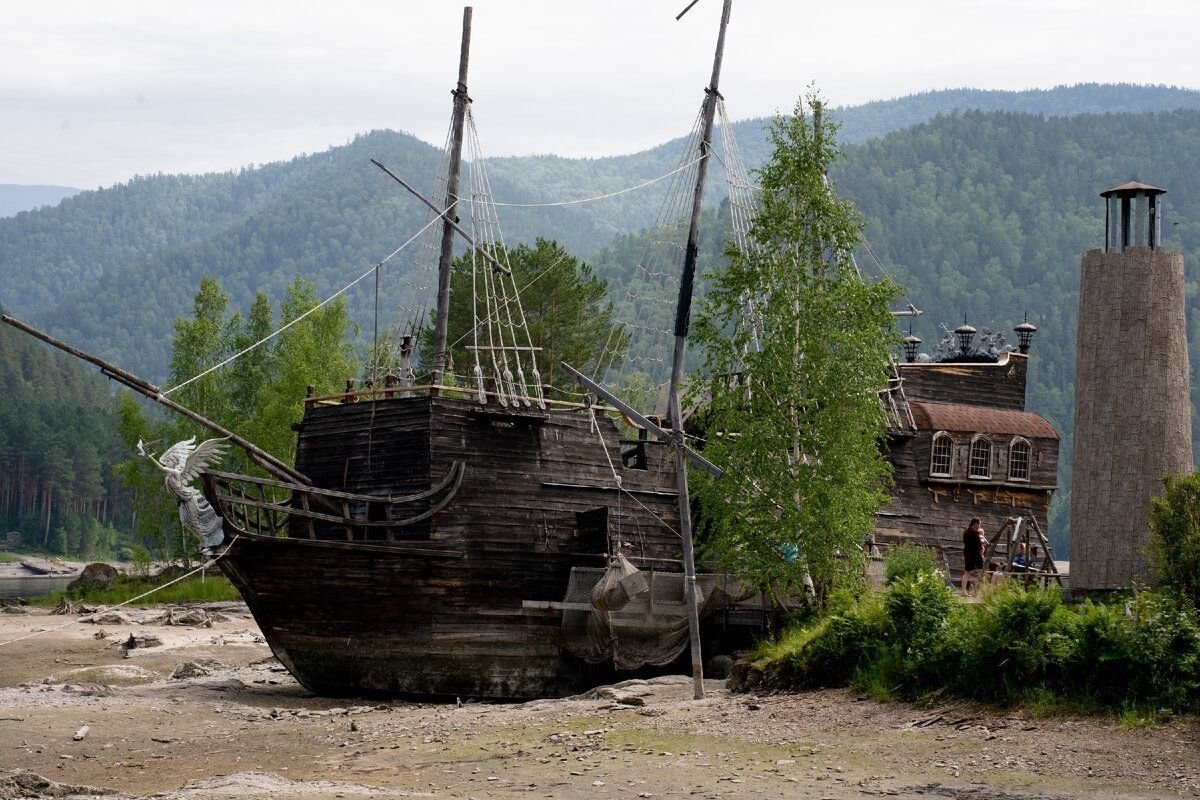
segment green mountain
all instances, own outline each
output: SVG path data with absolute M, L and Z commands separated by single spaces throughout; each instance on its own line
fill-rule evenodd
M 247 307 L 254 291 L 261 288 L 277 298 L 296 273 L 314 280 L 320 292 L 329 293 L 347 284 L 420 228 L 426 218 L 423 207 L 368 162 L 374 157 L 428 192 L 440 156 L 434 148 L 404 133 L 374 132 L 326 152 L 240 171 L 205 175 L 140 177 L 107 189 L 80 193 L 55 206 L 0 220 L 0 261 L 6 277 L 0 300 L 16 314 L 158 381 L 165 373 L 171 322 L 186 310 L 201 274 L 219 276 L 237 306 Z M 1130 109 L 1200 107 L 1200 93 L 1172 88 L 1088 85 L 1035 92 L 1005 93 L 964 90 L 931 93 L 837 111 L 849 141 L 959 107 L 1012 105 L 1068 114 L 1098 106 Z M 495 198 L 509 203 L 535 203 L 598 196 L 660 176 L 681 162 L 678 142 L 631 155 L 596 159 L 566 159 L 553 156 L 489 159 Z M 655 218 L 667 182 L 586 205 L 504 209 L 505 232 L 510 242 L 530 242 L 537 235 L 552 236 L 570 250 L 590 258 L 617 236 L 641 230 Z M 409 248 L 383 272 L 381 308 L 418 305 L 424 295 L 414 281 L 405 281 L 417 248 Z M 733 125 L 750 166 L 761 162 L 767 151 L 762 119 Z M 349 299 L 362 324 L 370 323 L 365 287 Z M 713 170 L 713 186 L 720 189 L 722 171 Z
M 0 217 L 12 216 L 24 211 L 32 210 L 46 206 L 54 206 L 64 199 L 78 194 L 80 189 L 69 187 L 34 185 L 0 184 Z

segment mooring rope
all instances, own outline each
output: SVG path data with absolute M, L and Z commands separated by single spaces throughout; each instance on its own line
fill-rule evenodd
M 64 629 L 76 624 L 84 623 L 102 614 L 116 610 L 142 599 L 211 567 L 225 555 L 226 555 L 240 536 L 236 535 L 230 543 L 222 552 L 197 568 L 166 583 L 160 585 L 142 594 L 116 605 L 104 608 L 91 614 L 71 620 L 61 625 L 37 631 L 8 641 L 0 642 L 0 647 L 36 637 L 48 633 Z

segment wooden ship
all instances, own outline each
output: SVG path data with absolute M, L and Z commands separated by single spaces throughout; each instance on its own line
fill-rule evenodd
M 934 356 L 916 353 L 922 341 L 911 334 L 905 339 L 906 361 L 898 364 L 888 390 L 881 394 L 889 420 L 886 454 L 894 469 L 890 502 L 878 512 L 871 546 L 881 550 L 894 543 L 909 542 L 938 549 L 952 580 L 958 583 L 964 568 L 962 532 L 972 518 L 979 517 L 990 541 L 987 560 L 995 572 L 1009 572 L 1017 543 L 1023 543 L 1044 574 L 1057 576 L 1046 532 L 1048 509 L 1056 487 L 1060 436 L 1048 420 L 1026 409 L 1026 388 L 1030 345 L 1037 328 L 1026 321 L 1015 327 L 1019 344 L 1016 351 L 992 341 L 975 345 L 976 329 L 967 323 L 947 334 Z
M 203 494 L 224 520 L 218 565 L 243 595 L 274 654 L 305 687 L 321 695 L 379 694 L 512 699 L 564 695 L 614 674 L 677 661 L 692 641 L 693 673 L 699 677 L 700 619 L 715 629 L 742 622 L 760 624 L 762 615 L 733 608 L 727 578 L 693 573 L 685 480 L 670 433 L 637 416 L 664 440 L 622 437 L 614 420 L 592 404 L 555 402 L 544 397 L 535 365 L 529 382 L 516 352 L 516 378 L 503 351 L 497 371 L 469 388 L 444 380 L 450 267 L 456 235 L 486 257 L 487 244 L 475 241 L 454 221 L 468 96 L 466 83 L 471 11 L 465 14 L 444 206 L 425 200 L 440 217 L 442 229 L 433 363 L 428 384 L 413 385 L 411 370 L 332 396 L 306 398 L 293 469 L 261 462 L 275 477 L 266 479 L 211 470 L 203 473 Z M 709 140 L 728 6 L 726 0 L 713 77 L 707 96 Z M 692 237 L 704 186 L 700 172 Z M 504 266 L 493 262 L 491 278 L 503 281 Z
M 482 260 L 493 288 L 512 278 L 488 240 L 477 241 L 459 224 L 460 196 L 477 200 L 476 187 L 459 194 L 463 138 L 472 127 L 466 81 L 472 14 L 466 9 L 442 202 L 428 200 L 380 163 L 375 164 L 430 207 L 441 226 L 434 342 L 429 382 L 415 386 L 410 336 L 406 338 L 400 372 L 335 395 L 305 398 L 294 467 L 169 398 L 160 387 L 4 314 L 2 321 L 98 367 L 104 375 L 212 431 L 240 448 L 269 478 L 208 469 L 206 458 L 193 465 L 186 453 L 220 449 L 182 441 L 171 450 L 186 455 L 160 467 L 184 487 L 180 507 L 207 503 L 202 516 L 219 513 L 219 526 L 198 533 L 217 564 L 242 594 L 273 652 L 301 684 L 317 694 L 519 699 L 566 695 L 625 672 L 668 668 L 690 648 L 697 697 L 703 696 L 701 641 L 730 643 L 766 622 L 769 610 L 762 596 L 741 600 L 727 575 L 695 574 L 685 461 L 718 471 L 674 435 L 568 365 L 561 365 L 609 405 L 552 401 L 545 396 L 531 345 L 503 339 L 488 348 L 494 369 L 486 376 L 479 364 L 467 384 L 451 379 L 446 358 L 451 267 L 456 235 Z M 707 161 L 699 157 L 677 313 L 669 414 L 673 430 L 684 430 L 679 398 Z M 722 53 L 731 0 L 724 2 L 713 70 L 697 131 L 699 153 L 710 153 Z M 507 315 L 511 335 L 520 297 L 504 295 L 488 313 Z M 611 414 L 621 415 L 634 434 L 624 439 Z M 199 474 L 204 498 L 185 485 Z

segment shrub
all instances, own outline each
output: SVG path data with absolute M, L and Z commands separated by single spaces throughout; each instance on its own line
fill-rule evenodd
M 1134 680 L 1135 661 L 1129 619 L 1119 606 L 1094 604 L 1089 600 L 1076 609 L 1076 649 L 1069 671 L 1073 677 L 1075 694 L 1101 704 L 1121 704 Z
M 1033 687 L 1051 683 L 1063 673 L 1074 647 L 1071 613 L 1062 608 L 1060 592 L 1025 588 L 1018 585 L 1006 585 L 989 594 L 983 603 L 976 608 L 974 624 L 963 626 L 957 633 L 971 638 L 958 641 L 963 649 L 956 680 L 960 690 L 969 695 L 985 699 L 1013 701 Z
M 931 573 L 937 571 L 939 567 L 938 557 L 936 551 L 930 548 L 914 544 L 903 543 L 888 548 L 885 558 L 885 583 L 889 586 L 899 579 L 912 579 L 923 573 Z
M 1200 605 L 1200 472 L 1187 475 L 1171 475 L 1164 479 L 1165 491 L 1162 497 L 1151 498 L 1151 535 L 1149 554 L 1159 580 L 1164 587 L 1182 594 L 1190 599 L 1193 605 Z
M 850 685 L 878 700 L 944 689 L 963 696 L 999 703 L 1025 702 L 1037 708 L 1109 708 L 1135 720 L 1153 719 L 1160 709 L 1200 711 L 1200 612 L 1182 597 L 1154 592 L 1137 592 L 1123 604 L 1085 603 L 1075 608 L 1064 606 L 1057 590 L 1028 589 L 1013 583 L 996 589 L 979 605 L 958 603 L 937 572 L 894 581 L 886 592 L 866 593 L 843 609 L 785 634 L 778 642 L 760 647 L 758 653 L 773 689 Z
M 954 605 L 954 599 L 940 572 L 927 570 L 918 573 L 913 577 L 898 578 L 892 582 L 885 596 L 885 606 L 892 636 L 893 663 L 899 674 L 895 677 L 906 685 L 916 688 L 935 684 L 943 671 L 942 646 L 947 620 Z
M 855 672 L 872 660 L 886 639 L 887 617 L 878 595 L 864 595 L 858 602 L 843 612 L 829 615 L 811 625 L 790 631 L 768 657 L 775 662 L 772 668 L 772 684 L 790 687 L 841 686 L 847 684 Z
M 1200 680 L 1196 671 L 1200 668 L 1200 619 L 1194 606 L 1157 593 L 1142 592 L 1135 595 L 1126 607 L 1131 635 L 1130 651 L 1133 655 L 1132 674 L 1127 694 L 1132 699 L 1172 708 L 1195 707 L 1200 698 Z

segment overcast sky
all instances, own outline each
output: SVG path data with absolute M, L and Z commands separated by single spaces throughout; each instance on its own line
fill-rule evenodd
M 340 0 L 336 1 L 88 0 L 81 2 L 0 0 L 0 183 L 54 184 L 93 188 L 148 173 L 224 170 L 322 150 L 374 128 L 402 129 L 440 146 L 449 122 L 449 94 L 456 76 L 462 2 Z M 1135 3 L 1119 0 L 735 0 L 721 87 L 731 116 L 738 119 L 789 110 L 808 84 L 815 83 L 833 105 L 850 105 L 938 88 L 967 86 L 998 89 L 1046 88 L 1063 83 L 1124 81 L 1200 87 L 1200 60 L 1193 39 L 1200 17 L 1200 4 L 1187 0 Z M 469 85 L 482 144 L 490 154 L 609 155 L 642 150 L 689 130 L 709 74 L 722 0 L 701 0 L 679 23 L 673 18 L 689 0 L 476 0 Z

